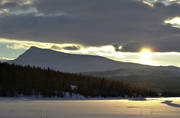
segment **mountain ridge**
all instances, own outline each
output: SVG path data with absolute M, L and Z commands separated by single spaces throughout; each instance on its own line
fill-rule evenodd
M 134 63 L 126 62 L 115 61 L 107 58 L 98 56 L 90 55 L 72 54 L 61 52 L 56 51 L 48 49 L 43 49 L 36 47 L 33 46 L 26 51 L 26 52 L 21 55 L 16 59 L 8 62 L 20 65 L 25 65 L 36 66 L 44 68 L 50 68 L 57 71 L 68 72 L 76 73 L 83 72 L 100 72 L 116 70 L 121 69 L 136 68 L 134 69 L 145 68 L 157 68 L 175 72 L 180 73 L 180 68 L 173 66 L 155 66 L 143 65 Z
M 88 72 L 101 71 L 105 71 L 109 70 L 118 69 L 122 67 L 125 68 L 128 66 L 132 66 L 131 63 L 127 63 L 115 61 L 109 59 L 104 57 L 89 55 L 72 54 L 61 52 L 54 51 L 49 49 L 43 49 L 35 47 L 31 47 L 31 48 L 21 55 L 16 59 L 12 61 L 9 62 L 12 63 L 23 65 L 39 66 L 45 68 L 49 67 L 49 68 L 60 71 L 67 72 Z M 133 67 L 134 65 L 138 66 L 138 64 L 134 64 Z

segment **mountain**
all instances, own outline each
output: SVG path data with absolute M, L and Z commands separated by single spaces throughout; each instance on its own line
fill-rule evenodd
M 24 54 L 21 55 L 16 59 L 8 62 L 20 65 L 27 65 L 36 66 L 44 68 L 48 67 L 54 70 L 56 70 L 64 72 L 98 72 L 111 71 L 115 70 L 117 72 L 116 70 L 127 70 L 125 71 L 120 71 L 116 74 L 122 75 L 120 76 L 126 75 L 143 74 L 144 74 L 143 70 L 154 71 L 162 71 L 166 73 L 171 73 L 175 75 L 179 75 L 180 77 L 180 68 L 171 66 L 164 67 L 162 66 L 150 66 L 138 64 L 123 62 L 111 60 L 104 57 L 88 55 L 69 54 L 67 53 L 59 52 L 48 49 L 42 49 L 35 47 L 31 47 L 31 48 L 27 50 Z M 110 76 L 112 75 L 107 75 Z
M 42 49 L 35 47 L 31 47 L 31 48 L 21 55 L 16 59 L 8 62 L 13 63 L 20 65 L 26 65 L 37 66 L 45 68 L 49 67 L 50 68 L 54 70 L 56 70 L 64 72 L 100 72 L 104 71 L 113 70 L 121 68 L 126 68 L 141 67 L 142 65 L 137 64 L 120 62 L 111 60 L 103 57 L 97 56 L 85 55 L 71 54 L 60 52 L 55 51 L 47 49 Z

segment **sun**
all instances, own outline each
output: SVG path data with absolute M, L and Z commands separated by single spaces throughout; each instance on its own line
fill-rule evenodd
M 152 55 L 152 50 L 147 48 L 145 48 L 141 50 L 140 53 L 141 57 L 147 59 L 151 57 Z

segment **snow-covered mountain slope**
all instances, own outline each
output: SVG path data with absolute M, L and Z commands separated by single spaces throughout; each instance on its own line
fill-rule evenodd
M 9 62 L 12 63 L 23 65 L 27 65 L 43 67 L 47 68 L 48 67 L 52 69 L 64 72 L 100 72 L 104 71 L 117 69 L 122 68 L 128 68 L 142 66 L 138 64 L 127 63 L 115 61 L 102 57 L 97 56 L 85 55 L 70 54 L 61 52 L 59 52 L 47 49 L 41 49 L 36 47 L 32 47 L 16 59 L 12 61 Z
M 20 65 L 26 65 L 37 66 L 45 68 L 49 67 L 49 68 L 60 71 L 65 72 L 99 72 L 110 71 L 119 69 L 123 69 L 127 70 L 130 69 L 136 70 L 153 69 L 154 71 L 154 68 L 160 70 L 170 71 L 174 73 L 180 73 L 180 69 L 176 67 L 158 67 L 143 65 L 131 63 L 127 63 L 123 62 L 115 61 L 102 57 L 98 56 L 84 55 L 71 54 L 60 52 L 55 51 L 47 49 L 41 49 L 36 47 L 32 47 L 16 59 L 8 62 L 13 63 Z M 133 72 L 129 71 L 130 73 L 125 72 L 125 75 L 126 74 L 130 74 Z M 119 74 L 124 74 L 124 72 L 122 73 Z

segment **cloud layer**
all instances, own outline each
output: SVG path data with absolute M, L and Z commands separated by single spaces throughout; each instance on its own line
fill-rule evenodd
M 146 47 L 152 48 L 154 51 L 163 52 L 180 52 L 179 43 L 180 45 L 180 29 L 177 27 L 173 27 L 173 24 L 169 23 L 165 24 L 165 20 L 180 16 L 180 6 L 177 1 L 172 2 L 168 5 L 161 2 L 152 3 L 153 7 L 146 4 L 140 0 L 12 0 L 0 0 L 0 38 L 14 39 L 26 41 L 47 42 L 60 44 L 64 43 L 77 44 L 87 46 L 93 46 L 114 45 L 116 49 L 120 46 L 119 51 L 128 51 L 135 52 L 140 50 L 141 48 Z M 68 47 L 67 49 L 77 50 L 79 47 Z

